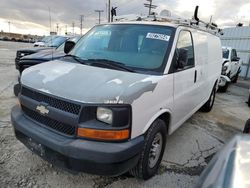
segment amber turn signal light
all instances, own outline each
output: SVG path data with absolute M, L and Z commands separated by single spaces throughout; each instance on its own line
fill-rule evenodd
M 129 133 L 131 132 L 127 129 L 123 130 L 101 130 L 85 128 L 78 128 L 77 135 L 80 137 L 88 138 L 92 139 L 103 140 L 115 141 L 124 140 L 129 138 Z

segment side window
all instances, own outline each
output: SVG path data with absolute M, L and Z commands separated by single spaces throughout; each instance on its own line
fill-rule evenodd
M 176 71 L 179 71 L 191 68 L 195 65 L 194 60 L 194 51 L 192 37 L 190 32 L 188 31 L 181 31 L 179 35 L 174 57 L 174 66 Z

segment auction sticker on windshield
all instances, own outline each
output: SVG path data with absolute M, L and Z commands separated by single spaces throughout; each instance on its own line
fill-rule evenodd
M 170 36 L 164 34 L 154 33 L 147 33 L 146 39 L 147 38 L 154 39 L 166 41 L 169 41 L 170 37 Z

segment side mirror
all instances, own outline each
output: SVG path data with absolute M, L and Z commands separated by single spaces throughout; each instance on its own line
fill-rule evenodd
M 66 41 L 64 47 L 64 53 L 67 54 L 74 48 L 75 44 L 75 42 L 71 41 Z
M 177 60 L 176 69 L 182 69 L 187 65 L 188 57 L 188 50 L 184 48 L 180 48 L 179 50 L 178 48 Z

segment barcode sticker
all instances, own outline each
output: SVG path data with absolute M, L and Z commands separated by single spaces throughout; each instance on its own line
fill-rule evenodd
M 169 41 L 170 37 L 170 36 L 164 34 L 154 33 L 147 33 L 146 39 L 147 38 L 154 39 L 158 40 Z

